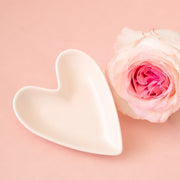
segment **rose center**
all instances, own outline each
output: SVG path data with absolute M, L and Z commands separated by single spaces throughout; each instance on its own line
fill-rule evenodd
M 140 98 L 148 99 L 152 99 L 157 98 L 165 93 L 169 86 L 170 82 L 169 78 L 166 73 L 165 73 L 158 67 L 151 64 L 147 62 L 143 62 L 143 63 L 137 65 L 130 68 L 129 74 L 129 78 L 130 82 L 129 89 L 130 94 L 135 95 Z

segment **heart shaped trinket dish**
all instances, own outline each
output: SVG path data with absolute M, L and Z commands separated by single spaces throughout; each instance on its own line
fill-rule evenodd
M 122 142 L 121 133 L 118 116 L 111 92 L 107 82 L 103 74 L 93 59 L 86 54 L 78 50 L 71 49 L 62 52 L 57 58 L 56 65 L 56 70 L 58 85 L 58 89 L 47 89 L 38 87 L 28 86 L 21 89 L 15 95 L 13 103 L 14 112 L 21 123 L 29 130 L 33 133 L 52 142 L 78 150 L 93 153 L 107 155 L 119 155 L 122 151 Z

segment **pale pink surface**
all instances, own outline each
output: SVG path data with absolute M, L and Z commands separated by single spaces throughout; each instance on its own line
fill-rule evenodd
M 13 179 L 24 180 L 35 180 L 78 179 L 128 180 L 132 179 L 143 180 L 157 180 L 161 179 L 166 180 L 170 179 L 175 180 L 180 179 L 180 173 L 179 169 L 180 165 L 180 112 L 175 113 L 165 124 L 153 124 L 143 121 L 134 120 L 120 115 L 124 147 L 122 155 L 115 157 L 98 156 L 80 152 L 63 147 L 49 142 L 34 135 L 25 129 L 19 122 L 15 116 L 12 109 L 12 100 L 16 91 L 23 86 L 28 85 L 33 85 L 51 88 L 56 88 L 57 84 L 55 74 L 55 60 L 60 51 L 69 48 L 76 48 L 84 51 L 94 58 L 104 71 L 107 62 L 113 57 L 113 46 L 116 37 L 124 26 L 134 29 L 141 30 L 148 30 L 152 27 L 157 28 L 168 28 L 180 32 L 180 23 L 178 23 L 180 17 L 178 0 L 166 1 L 160 0 L 154 1 L 148 0 L 140 1 L 120 0 L 104 1 L 40 1 L 11 1 L 7 0 L 2 2 L 0 8 L 0 47 L 1 51 L 0 56 L 1 91 L 0 98 L 0 106 L 1 110 L 0 117 L 1 121 L 0 130 L 0 180 L 7 180 Z

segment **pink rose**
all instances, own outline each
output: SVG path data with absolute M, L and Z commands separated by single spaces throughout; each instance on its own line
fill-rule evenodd
M 108 64 L 107 74 L 112 90 L 118 109 L 123 113 L 135 119 L 144 119 L 153 122 L 165 122 L 169 116 L 180 108 L 180 34 L 169 30 L 155 30 L 145 33 L 124 28 L 118 38 L 118 41 L 116 45 L 116 54 L 112 61 Z

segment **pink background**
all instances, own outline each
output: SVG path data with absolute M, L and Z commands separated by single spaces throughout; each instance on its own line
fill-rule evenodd
M 54 144 L 34 135 L 23 127 L 19 122 L 15 116 L 12 109 L 12 100 L 16 91 L 23 86 L 28 85 L 32 85 L 53 88 L 57 87 L 55 72 L 55 60 L 57 55 L 63 50 L 69 48 L 76 48 L 84 51 L 94 58 L 103 71 L 107 63 L 113 55 L 113 45 L 117 35 L 124 26 L 139 30 L 149 30 L 152 28 L 168 28 L 180 32 L 180 13 L 179 8 L 180 4 L 178 0 L 164 1 L 166 0 L 138 0 L 134 1 L 126 0 L 88 0 L 79 0 L 75 1 L 61 0 L 50 1 L 42 0 L 37 1 L 11 0 L 1 1 L 0 6 L 0 78 L 1 82 L 0 107 L 0 180 L 53 180 L 60 179 L 65 180 L 98 179 L 107 180 L 111 179 L 116 180 L 129 180 L 133 179 L 142 180 L 176 180 L 180 179 L 180 111 L 172 116 L 166 124 L 152 124 L 147 122 L 135 120 L 119 115 L 122 129 L 124 149 L 122 155 L 115 157 L 109 157 L 84 153 L 73 150 Z

